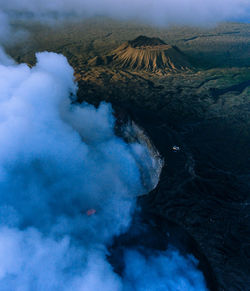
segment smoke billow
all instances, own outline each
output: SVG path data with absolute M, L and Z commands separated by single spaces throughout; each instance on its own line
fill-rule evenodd
M 175 252 L 159 253 L 148 258 L 137 252 L 128 251 L 126 258 L 126 269 L 123 279 L 116 274 L 107 260 L 107 244 L 111 242 L 113 237 L 123 232 L 128 228 L 135 205 L 136 196 L 147 191 L 142 180 L 141 170 L 149 171 L 154 161 L 146 147 L 137 143 L 126 143 L 114 134 L 114 119 L 111 106 L 104 103 L 97 109 L 87 104 L 79 105 L 72 104 L 72 99 L 77 89 L 73 76 L 73 70 L 62 55 L 46 52 L 37 54 L 37 65 L 31 68 L 24 64 L 17 65 L 0 50 L 0 232 L 0 290 L 5 291 L 67 291 L 99 290 L 116 291 L 145 290 L 206 290 L 203 276 L 196 268 L 197 262 L 191 257 L 185 258 Z M 86 214 L 89 209 L 93 209 L 97 212 L 91 216 Z
M 129 250 L 126 254 L 125 261 L 126 262 L 124 279 L 125 290 L 136 290 L 140 291 L 149 290 L 155 290 L 186 291 L 205 290 L 205 283 L 199 272 L 193 270 L 197 263 L 197 262 L 191 255 L 186 258 L 182 257 L 176 250 L 168 250 L 165 252 L 157 252 L 146 257 L 141 253 L 136 250 Z
M 75 92 L 76 86 L 73 81 L 73 71 L 63 56 L 50 53 L 37 54 L 38 64 L 32 69 L 25 65 L 9 66 L 1 66 L 0 77 L 1 82 L 0 133 L 1 146 L 0 151 L 0 168 L 1 176 L 0 193 L 1 212 L 7 211 L 14 214 L 10 216 L 3 215 L 7 224 L 25 228 L 30 226 L 36 227 L 45 232 L 54 232 L 61 235 L 75 232 L 75 226 L 79 230 L 79 224 L 84 234 L 88 232 L 88 239 L 83 235 L 83 240 L 91 241 L 96 232 L 97 222 L 100 229 L 97 236 L 101 243 L 127 225 L 131 209 L 133 205 L 133 197 L 144 191 L 141 184 L 139 171 L 131 147 L 115 136 L 113 131 L 114 121 L 110 106 L 103 104 L 97 109 L 87 105 L 80 106 L 70 105 L 69 93 Z M 92 219 L 91 224 L 85 223 L 86 217 L 82 214 L 89 208 L 95 208 L 103 218 L 99 221 Z M 116 222 L 113 226 L 112 220 Z

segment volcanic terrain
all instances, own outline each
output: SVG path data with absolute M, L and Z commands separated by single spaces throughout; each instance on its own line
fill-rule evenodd
M 167 220 L 177 224 L 193 238 L 206 258 L 216 277 L 208 276 L 210 290 L 233 291 L 248 291 L 250 284 L 250 222 L 249 218 L 250 206 L 250 156 L 249 152 L 250 136 L 249 132 L 250 122 L 250 24 L 225 23 L 210 29 L 180 27 L 176 28 L 162 29 L 98 18 L 80 23 L 65 24 L 63 28 L 42 27 L 38 24 L 25 28 L 30 30 L 30 40 L 6 48 L 9 54 L 15 58 L 17 62 L 35 63 L 34 52 L 43 50 L 54 51 L 65 55 L 75 70 L 78 83 L 78 102 L 88 102 L 97 106 L 102 100 L 112 103 L 119 122 L 133 120 L 142 127 L 151 139 L 165 161 L 158 185 L 150 194 L 139 198 L 143 211 L 162 217 L 162 225 Z M 180 151 L 173 151 L 173 146 L 178 146 Z
M 131 41 L 126 42 L 110 53 L 102 57 L 98 56 L 89 61 L 89 64 L 94 66 L 101 65 L 110 65 L 110 66 L 126 70 L 145 71 L 155 73 L 159 73 L 176 72 L 181 71 L 190 70 L 191 66 L 187 58 L 176 46 L 172 46 L 167 44 L 159 38 L 151 38 L 144 36 L 140 36 L 135 39 Z

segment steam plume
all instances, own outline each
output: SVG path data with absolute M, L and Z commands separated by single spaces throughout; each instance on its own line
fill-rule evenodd
M 106 245 L 111 242 L 114 235 L 118 235 L 128 228 L 135 205 L 135 196 L 145 192 L 140 173 L 141 169 L 149 170 L 149 165 L 152 158 L 146 148 L 139 144 L 128 144 L 114 134 L 114 120 L 111 107 L 104 103 L 97 109 L 87 104 L 79 106 L 71 104 L 70 96 L 76 93 L 77 87 L 73 80 L 73 70 L 62 55 L 46 52 L 37 54 L 37 65 L 31 69 L 25 64 L 16 65 L 2 50 L 0 56 L 0 232 L 0 290 L 5 291 L 64 291 L 102 290 L 114 291 L 144 290 L 145 283 L 152 290 L 176 290 L 176 286 L 184 286 L 188 290 L 205 290 L 204 278 L 196 268 L 196 261 L 192 258 L 185 258 L 173 253 L 161 253 L 147 261 L 143 255 L 136 254 L 134 261 L 130 252 L 126 257 L 126 273 L 123 279 L 113 272 L 112 267 L 106 259 L 107 250 Z M 147 273 L 146 280 L 142 275 L 132 272 L 136 266 Z M 173 272 L 173 265 L 175 270 L 183 270 L 174 278 L 166 277 Z M 86 211 L 92 207 L 97 212 L 91 216 L 86 215 Z M 152 277 L 149 273 L 149 263 L 152 270 Z

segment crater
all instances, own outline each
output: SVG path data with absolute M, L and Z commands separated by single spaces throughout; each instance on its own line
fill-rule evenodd
M 188 71 L 192 70 L 192 66 L 187 57 L 178 47 L 167 44 L 161 39 L 156 37 L 150 38 L 146 36 L 140 36 L 135 39 L 128 41 L 124 43 L 116 49 L 112 51 L 108 54 L 104 56 L 98 56 L 94 58 L 89 61 L 89 65 L 93 66 L 97 66 L 108 65 L 117 68 L 126 70 L 139 71 L 144 71 L 154 73 L 158 73 L 163 74 L 171 72 Z

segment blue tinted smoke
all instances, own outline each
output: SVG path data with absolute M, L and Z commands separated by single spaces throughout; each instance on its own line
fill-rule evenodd
M 37 65 L 31 68 L 24 64 L 17 65 L 2 52 L 0 68 L 0 291 L 66 291 L 101 290 L 105 291 L 136 290 L 161 290 L 159 286 L 165 286 L 165 290 L 177 290 L 172 286 L 191 286 L 191 281 L 197 290 L 205 290 L 203 275 L 197 269 L 193 258 L 184 258 L 175 253 L 161 254 L 148 260 L 138 253 L 128 253 L 126 261 L 126 273 L 123 279 L 113 272 L 112 266 L 106 261 L 107 250 L 106 245 L 111 242 L 113 237 L 125 231 L 130 223 L 132 214 L 136 206 L 135 202 L 136 196 L 145 192 L 140 171 L 142 165 L 138 165 L 138 161 L 150 160 L 150 154 L 144 146 L 139 144 L 128 144 L 114 134 L 114 119 L 111 106 L 104 103 L 97 109 L 87 104 L 73 105 L 69 96 L 76 93 L 77 87 L 74 81 L 73 70 L 62 55 L 46 52 L 37 54 Z M 89 209 L 95 209 L 96 213 L 90 216 L 86 214 Z M 142 155 L 143 159 L 137 156 Z

